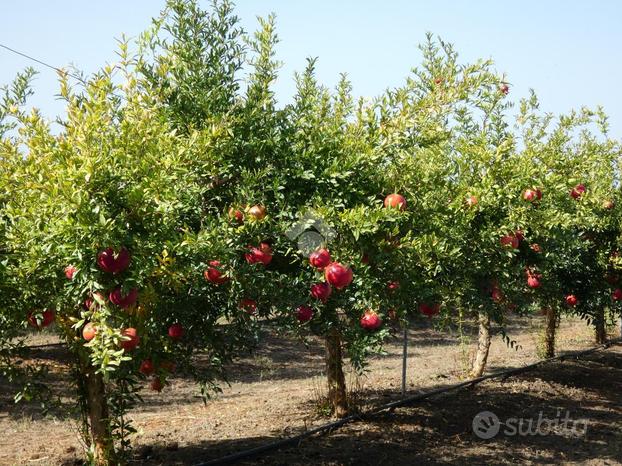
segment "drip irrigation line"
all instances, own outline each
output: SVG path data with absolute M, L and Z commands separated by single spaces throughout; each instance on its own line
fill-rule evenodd
M 196 464 L 195 466 L 209 466 L 233 463 L 288 446 L 300 444 L 305 439 L 312 436 L 328 434 L 347 424 L 372 418 L 384 412 L 392 412 L 397 408 L 407 406 L 434 396 L 458 390 L 465 387 L 474 386 L 488 380 L 498 378 L 505 379 L 534 369 L 540 366 L 553 362 L 582 357 L 608 348 L 615 344 L 622 342 L 622 338 L 616 338 L 606 343 L 584 350 L 566 353 L 531 364 L 517 368 L 502 370 L 462 382 L 417 394 L 379 406 L 365 413 L 351 415 L 333 422 L 328 423 L 295 436 L 279 440 L 219 458 Z
M 56 347 L 65 346 L 65 344 L 63 343 L 50 343 L 46 344 L 44 344 L 28 346 L 23 347 L 29 350 L 38 349 L 52 347 Z

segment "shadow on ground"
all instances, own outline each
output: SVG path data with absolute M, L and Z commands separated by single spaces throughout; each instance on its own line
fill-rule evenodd
M 348 425 L 330 435 L 308 439 L 293 447 L 243 461 L 237 464 L 302 465 L 314 464 L 339 465 L 401 465 L 422 464 L 426 465 L 543 464 L 557 464 L 567 462 L 586 464 L 619 464 L 622 459 L 622 405 L 619 395 L 622 388 L 622 353 L 619 348 L 587 356 L 583 359 L 546 365 L 531 372 L 502 381 L 490 381 L 470 389 L 465 389 L 378 416 L 373 419 Z M 148 445 L 137 448 L 135 462 L 150 465 L 183 465 L 200 463 L 277 440 L 279 432 L 273 437 L 258 437 L 221 441 L 212 441 L 189 445 Z M 501 421 L 500 432 L 493 438 L 484 441 L 473 433 L 472 422 L 475 415 L 484 410 L 493 412 Z M 375 391 L 366 394 L 370 403 L 385 403 L 393 394 Z M 515 420 L 523 435 L 513 434 L 509 427 Z M 540 416 L 542 420 L 539 431 L 537 425 Z M 569 420 L 562 426 L 567 414 Z

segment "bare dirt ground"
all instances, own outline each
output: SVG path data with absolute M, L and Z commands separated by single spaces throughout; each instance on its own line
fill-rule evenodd
M 550 364 L 528 373 L 502 381 L 489 381 L 475 387 L 455 392 L 361 422 L 350 424 L 327 436 L 308 439 L 297 446 L 247 461 L 243 464 L 323 465 L 398 464 L 563 464 L 622 465 L 622 347 L 616 346 L 585 358 Z M 161 465 L 182 465 L 199 463 L 292 435 L 327 422 L 321 408 L 321 397 L 325 393 L 323 377 L 323 348 L 319 340 L 313 340 L 308 348 L 298 341 L 276 336 L 268 331 L 256 355 L 239 360 L 231 369 L 231 385 L 223 387 L 223 393 L 204 405 L 193 382 L 179 376 L 160 394 L 144 391 L 145 402 L 130 414 L 138 430 L 134 440 L 134 464 Z M 52 415 L 41 416 L 34 405 L 14 405 L 10 388 L 0 380 L 0 465 L 31 464 L 40 465 L 79 464 L 83 454 L 77 435 L 75 420 Z M 453 332 L 437 332 L 426 323 L 418 323 L 409 331 L 409 394 L 463 380 L 474 343 L 459 345 Z M 367 374 L 359 378 L 349 374 L 350 383 L 357 388 L 356 396 L 362 410 L 400 397 L 402 342 L 398 337 L 387 345 L 387 355 L 373 357 Z M 507 347 L 498 337 L 493 340 L 488 371 L 517 366 L 536 361 L 538 319 L 522 319 L 510 327 L 510 336 L 522 346 L 518 351 Z M 558 352 L 571 351 L 592 346 L 592 332 L 582 321 L 564 320 L 559 329 Z M 67 382 L 61 352 L 56 347 L 33 351 L 33 358 L 52 366 L 54 386 L 62 391 Z M 485 441 L 473 433 L 472 418 L 484 409 L 493 412 L 502 422 L 498 435 Z M 525 433 L 530 419 L 533 434 L 539 417 L 560 424 L 546 435 L 512 435 L 509 430 L 514 418 L 524 418 Z M 40 335 L 32 344 L 45 343 L 50 339 Z M 567 415 L 570 420 L 564 429 L 561 423 Z

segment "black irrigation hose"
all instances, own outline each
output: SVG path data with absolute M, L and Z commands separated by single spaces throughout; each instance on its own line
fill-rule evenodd
M 66 345 L 63 343 L 50 343 L 48 344 L 35 345 L 29 346 L 25 346 L 24 348 L 28 350 L 39 349 L 53 347 L 58 347 Z
M 616 338 L 604 344 L 585 350 L 567 353 L 533 363 L 522 367 L 499 371 L 452 385 L 421 393 L 382 405 L 363 414 L 352 415 L 307 431 L 301 434 L 272 442 L 253 448 L 205 462 L 196 464 L 195 466 L 207 466 L 232 463 L 253 457 L 272 450 L 277 450 L 283 447 L 296 444 L 309 437 L 318 434 L 328 434 L 346 424 L 375 416 L 385 411 L 391 412 L 398 407 L 403 407 L 429 398 L 433 396 L 453 391 L 469 386 L 473 386 L 487 380 L 501 377 L 503 379 L 529 371 L 547 363 L 584 356 L 608 348 L 613 345 L 622 342 L 622 338 Z

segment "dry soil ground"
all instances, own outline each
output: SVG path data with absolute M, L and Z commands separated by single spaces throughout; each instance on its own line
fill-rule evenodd
M 505 381 L 491 381 L 361 422 L 350 424 L 327 436 L 311 438 L 294 447 L 249 460 L 243 464 L 324 465 L 367 464 L 476 464 L 622 464 L 622 347 L 616 346 L 580 359 L 551 364 Z M 321 412 L 323 356 L 321 342 L 313 340 L 308 348 L 299 342 L 267 333 L 258 354 L 238 361 L 231 369 L 231 385 L 204 406 L 192 381 L 179 376 L 160 394 L 145 392 L 145 403 L 130 414 L 139 430 L 134 440 L 134 464 L 160 465 L 195 464 L 298 433 L 329 421 Z M 81 464 L 82 450 L 77 437 L 75 420 L 52 415 L 42 417 L 34 406 L 12 404 L 10 388 L 0 380 L 0 465 L 28 464 L 35 465 Z M 458 345 L 456 334 L 437 332 L 426 324 L 415 324 L 410 332 L 408 379 L 410 393 L 461 381 L 473 345 Z M 372 359 L 369 373 L 359 379 L 350 374 L 350 383 L 356 387 L 362 410 L 398 398 L 401 372 L 401 341 L 397 338 L 387 346 L 387 354 Z M 498 337 L 493 342 L 488 370 L 520 366 L 536 360 L 538 319 L 523 319 L 511 327 L 511 336 L 521 344 L 520 350 L 509 349 Z M 559 330 L 558 349 L 562 352 L 592 346 L 592 334 L 582 321 L 563 321 Z M 57 347 L 33 351 L 32 357 L 52 366 L 56 389 L 63 390 L 67 383 L 62 354 Z M 473 416 L 485 410 L 493 412 L 502 421 L 498 435 L 485 441 L 473 433 Z M 533 434 L 539 417 L 543 418 L 540 431 L 559 420 L 547 435 L 511 435 L 512 418 L 523 419 L 523 434 L 530 424 Z M 561 425 L 567 414 L 570 419 L 565 428 Z M 45 342 L 44 335 L 32 343 Z

